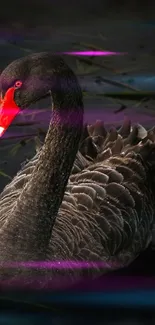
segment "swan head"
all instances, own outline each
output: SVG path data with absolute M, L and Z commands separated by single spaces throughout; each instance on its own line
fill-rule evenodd
M 9 64 L 2 72 L 0 76 L 0 92 L 1 96 L 0 105 L 0 137 L 2 135 L 11 123 L 20 110 L 25 108 L 43 98 L 47 97 L 51 95 L 51 88 L 53 93 L 59 93 L 59 99 L 62 103 L 63 98 L 62 89 L 62 78 L 63 81 L 67 80 L 66 76 L 68 76 L 67 74 L 74 79 L 73 73 L 65 63 L 62 58 L 58 56 L 51 53 L 45 52 L 40 53 L 34 53 L 22 58 L 16 60 Z
M 34 53 L 22 58 L 15 60 L 6 67 L 2 72 L 0 76 L 0 91 L 2 100 L 4 99 L 6 94 L 7 90 L 14 86 L 15 90 L 14 95 L 14 100 L 17 106 L 23 109 L 27 107 L 32 103 L 37 101 L 42 98 L 50 95 L 50 91 L 56 80 L 55 72 L 54 70 L 59 69 L 60 64 L 60 58 L 54 56 L 49 53 L 44 52 L 42 53 Z

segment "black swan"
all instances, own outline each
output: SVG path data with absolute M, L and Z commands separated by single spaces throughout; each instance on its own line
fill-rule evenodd
M 52 117 L 44 143 L 42 147 L 33 159 L 29 161 L 0 195 L 0 258 L 1 274 L 7 274 L 14 277 L 26 271 L 20 266 L 13 271 L 5 268 L 5 263 L 9 261 L 57 261 L 86 261 L 93 264 L 89 274 L 101 274 L 114 269 L 121 268 L 129 264 L 148 246 L 151 241 L 155 207 L 154 179 L 155 161 L 155 129 L 147 131 L 140 125 L 131 126 L 130 121 L 126 120 L 119 131 L 113 128 L 108 132 L 101 121 L 87 127 L 87 133 L 81 146 L 81 152 L 78 152 L 80 142 L 83 131 L 83 103 L 82 92 L 74 74 L 61 57 L 48 53 L 35 53 L 14 61 L 3 70 L 0 77 L 0 87 L 1 95 L 6 107 L 9 103 L 5 97 L 8 90 L 15 86 L 14 91 L 14 102 L 17 107 L 24 109 L 31 103 L 51 94 L 53 100 Z M 83 271 L 82 267 L 78 270 L 71 268 L 62 271 L 62 273 L 72 277 L 81 275 Z M 57 274 L 61 274 L 60 270 L 54 269 L 49 271 L 45 269 L 43 274 L 52 277 Z M 76 158 L 78 162 L 75 171 L 71 173 Z M 87 142 L 91 143 L 90 147 Z

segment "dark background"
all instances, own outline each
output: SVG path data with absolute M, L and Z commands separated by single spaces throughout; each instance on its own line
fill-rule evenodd
M 75 19 L 80 25 L 82 21 L 85 23 L 89 20 L 91 20 L 93 24 L 93 19 L 103 18 L 104 19 L 119 19 L 124 20 L 128 19 L 135 20 L 139 20 L 154 19 L 154 14 L 155 4 L 153 0 L 149 0 L 148 2 L 133 0 L 129 1 L 117 0 L 118 1 L 112 0 L 97 0 L 95 1 L 91 0 L 87 1 L 79 0 L 80 1 L 72 0 L 59 0 L 31 1 L 29 0 L 25 2 L 18 0 L 9 3 L 3 2 L 3 6 L 1 8 L 1 22 L 5 25 L 11 26 L 12 22 L 24 24 L 29 27 L 38 25 L 38 26 L 50 24 L 51 26 L 58 25 L 67 25 L 70 23 L 75 24 Z
M 81 0 L 75 1 L 67 0 L 22 1 L 17 0 L 10 2 L 4 1 L 0 9 L 0 66 L 1 70 L 10 62 L 14 59 L 25 54 L 24 48 L 33 50 L 56 49 L 63 50 L 70 49 L 72 43 L 81 41 L 101 46 L 105 49 L 116 51 L 126 51 L 130 54 L 124 58 L 105 58 L 106 65 L 122 69 L 127 69 L 137 65 L 137 69 L 129 71 L 126 75 L 128 83 L 144 88 L 148 85 L 148 78 L 152 78 L 148 86 L 154 90 L 155 85 L 154 81 L 155 65 L 155 1 L 151 0 L 146 2 L 142 1 L 122 1 L 118 0 L 110 1 L 89 0 L 85 1 Z M 13 177 L 20 168 L 20 165 L 26 157 L 31 158 L 34 153 L 34 142 L 32 141 L 21 147 L 16 155 L 10 155 L 10 150 L 19 142 L 19 138 L 12 140 L 7 140 L 1 141 L 0 150 L 0 168 L 8 175 Z M 90 112 L 94 112 L 93 119 L 100 118 L 110 121 L 114 124 L 117 118 L 117 123 L 123 119 L 124 113 L 117 115 L 111 113 L 119 104 L 114 102 L 110 104 L 104 98 L 99 101 L 92 99 L 85 99 L 86 114 L 88 121 Z M 128 269 L 114 273 L 122 275 L 155 275 L 154 261 L 155 255 L 151 246 L 147 251 L 140 256 Z M 139 108 L 135 108 L 135 103 L 130 103 L 127 112 L 134 122 L 143 121 L 144 127 L 147 120 L 151 123 L 155 125 L 154 102 L 149 102 L 148 106 L 142 104 Z M 0 175 L 0 192 L 10 180 L 9 178 Z M 23 128 L 10 129 L 7 133 L 7 137 L 14 132 L 24 132 L 31 133 L 28 127 L 23 131 Z M 109 71 L 102 69 L 96 73 L 111 78 L 115 77 Z M 46 120 L 46 128 L 47 130 L 49 119 L 49 114 Z M 101 31 L 103 38 L 96 37 Z M 123 73 L 116 77 L 121 80 Z M 74 66 L 74 62 L 70 59 L 70 63 Z M 110 89 L 110 86 L 104 85 Z

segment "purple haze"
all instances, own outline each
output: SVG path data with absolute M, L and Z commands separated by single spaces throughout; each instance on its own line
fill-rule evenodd
M 3 267 L 16 268 L 20 267 L 27 268 L 35 268 L 40 269 L 44 268 L 49 269 L 67 269 L 71 268 L 78 269 L 100 268 L 104 268 L 105 269 L 121 267 L 117 264 L 112 262 L 104 262 L 98 261 L 100 262 L 94 261 L 89 261 L 91 262 L 85 261 L 41 261 L 37 262 L 29 261 L 27 262 L 10 262 L 3 264 Z
M 62 54 L 69 55 L 78 56 L 76 55 L 81 56 L 109 56 L 122 55 L 126 55 L 129 53 L 123 52 L 119 52 L 103 51 L 73 51 L 69 52 L 62 52 Z

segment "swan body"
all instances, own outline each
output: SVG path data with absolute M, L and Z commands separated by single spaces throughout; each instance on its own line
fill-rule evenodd
M 77 117 L 76 132 L 67 126 L 63 129 L 63 121 L 59 122 L 60 115 L 56 115 L 57 125 L 51 122 L 43 147 L 37 153 L 34 158 L 27 163 L 12 181 L 3 191 L 0 196 L 0 220 L 1 230 L 0 255 L 1 271 L 3 275 L 4 261 L 33 261 L 43 259 L 47 261 L 87 261 L 92 266 L 88 273 L 93 274 L 101 274 L 111 270 L 124 267 L 131 263 L 151 242 L 155 210 L 154 175 L 155 159 L 154 129 L 147 131 L 140 125 L 131 126 L 130 121 L 126 120 L 119 131 L 113 128 L 109 131 L 106 130 L 103 123 L 98 121 L 93 125 L 87 127 L 87 133 L 78 151 L 82 129 L 82 117 Z M 25 58 L 12 64 L 1 76 L 1 89 L 3 83 L 7 84 L 8 75 L 20 79 Z M 67 270 L 44 270 L 44 274 L 52 278 L 56 275 L 64 274 L 72 277 L 83 274 L 83 269 L 75 270 L 71 268 Z M 64 107 L 61 101 L 62 93 L 59 93 L 59 104 L 55 94 L 58 90 L 54 88 L 53 101 L 57 111 L 59 105 Z M 58 70 L 60 75 L 62 70 L 66 72 L 68 68 L 61 58 Z M 82 105 L 82 97 L 78 95 L 74 99 L 77 109 Z M 35 56 L 35 64 L 41 65 L 44 53 Z M 76 91 L 80 93 L 78 82 L 74 79 L 74 75 L 71 71 L 71 76 L 74 80 Z M 23 271 L 18 267 L 10 277 L 14 277 Z M 23 106 L 29 104 L 28 96 L 22 100 Z M 33 57 L 28 56 L 29 66 L 33 61 Z M 19 103 L 21 94 L 19 93 L 15 102 Z M 29 80 L 29 75 L 34 66 L 32 65 L 27 73 Z M 40 90 L 36 88 L 37 98 Z M 44 85 L 45 93 L 49 89 Z M 65 88 L 68 97 L 69 95 L 68 89 Z M 35 83 L 32 89 L 35 93 Z M 26 91 L 28 95 L 28 82 Z M 58 134 L 60 128 L 61 138 Z M 72 159 L 67 156 L 72 154 Z M 68 132 L 72 133 L 70 138 Z

